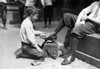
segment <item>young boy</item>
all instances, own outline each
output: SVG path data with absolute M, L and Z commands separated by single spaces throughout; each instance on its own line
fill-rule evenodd
M 22 51 L 18 56 L 17 54 L 17 58 L 21 57 L 23 55 L 27 55 L 32 58 L 39 58 L 39 59 L 43 57 L 43 51 L 38 45 L 36 42 L 36 37 L 34 36 L 42 34 L 45 32 L 42 32 L 34 30 L 33 26 L 33 22 L 34 23 L 37 18 L 38 20 L 38 10 L 36 8 L 32 7 L 28 7 L 25 12 L 27 15 L 27 16 L 23 21 L 21 25 L 20 31 L 21 41 L 22 47 Z

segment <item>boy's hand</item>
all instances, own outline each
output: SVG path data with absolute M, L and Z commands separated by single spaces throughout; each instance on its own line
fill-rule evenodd
M 40 35 L 41 36 L 39 37 L 44 39 L 48 37 L 49 35 L 49 33 L 44 33 Z
M 55 39 L 56 41 L 57 37 L 57 34 L 55 32 L 51 32 L 51 34 L 50 32 L 47 38 L 48 39 Z

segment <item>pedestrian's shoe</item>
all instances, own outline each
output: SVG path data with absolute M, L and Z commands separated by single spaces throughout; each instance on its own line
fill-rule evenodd
M 75 57 L 71 56 L 68 57 L 68 58 L 63 61 L 62 61 L 61 65 L 67 65 L 74 61 L 75 59 Z
M 3 27 L 4 30 L 8 30 L 7 29 L 6 25 L 5 27 Z
M 51 25 L 48 25 L 48 28 L 51 28 Z
M 46 25 L 42 28 L 47 28 L 47 25 Z

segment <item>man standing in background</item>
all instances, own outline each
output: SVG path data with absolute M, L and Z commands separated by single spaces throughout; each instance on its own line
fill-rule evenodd
M 45 24 L 44 28 L 49 27 L 50 29 L 51 25 L 50 27 L 53 15 L 53 5 L 52 0 L 41 0 L 41 3 L 44 8 L 44 18 Z M 47 19 L 49 19 L 49 25 L 47 25 Z
M 22 22 L 24 18 L 23 17 L 25 4 L 26 0 L 15 0 L 19 8 L 19 14 L 21 22 Z
M 31 6 L 35 7 L 35 4 L 36 0 L 14 0 L 19 2 L 18 3 L 20 15 L 21 23 L 26 16 L 25 12 L 26 8 Z

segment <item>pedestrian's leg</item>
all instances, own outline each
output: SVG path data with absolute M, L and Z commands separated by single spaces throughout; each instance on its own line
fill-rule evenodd
M 29 7 L 27 6 L 22 6 L 24 7 L 23 10 L 23 18 L 24 20 L 27 16 L 25 12 L 25 10 Z
M 48 28 L 51 28 L 51 23 L 52 17 L 47 18 L 49 19 L 49 23 Z
M 44 10 L 44 28 L 48 27 L 47 26 L 47 22 L 48 16 L 47 18 L 48 14 L 47 12 L 48 8 L 49 7 L 45 7 Z
M 6 24 L 7 16 L 6 18 L 7 13 L 6 4 L 3 3 L 1 6 L 2 6 L 1 9 L 1 16 L 3 24 L 3 27 L 6 31 L 7 29 Z
M 48 14 L 49 12 L 48 16 L 49 20 L 49 24 L 48 28 L 51 28 L 51 24 L 53 16 L 53 6 L 49 6 L 48 9 Z
M 68 28 L 65 39 L 63 44 L 63 48 L 62 46 L 60 50 L 62 51 L 62 54 L 59 56 L 63 56 L 66 57 L 68 52 L 69 52 L 70 42 L 70 36 L 71 30 L 72 29 Z
M 45 24 L 44 28 L 48 27 L 47 26 L 47 17 L 44 17 L 44 24 Z
M 24 11 L 24 6 L 20 6 L 22 7 L 19 7 L 19 10 L 21 22 L 23 21 L 23 17 Z
M 70 43 L 69 45 L 70 39 L 70 35 L 71 31 L 73 28 L 77 18 L 77 16 L 70 13 L 66 13 L 65 15 L 64 13 L 63 20 L 64 21 L 60 22 L 60 23 L 55 30 L 56 32 L 60 32 L 58 31 L 61 30 L 65 25 L 67 28 L 67 30 L 65 39 L 63 44 L 64 46 L 62 52 L 63 54 L 61 55 L 66 57 L 69 49 Z

